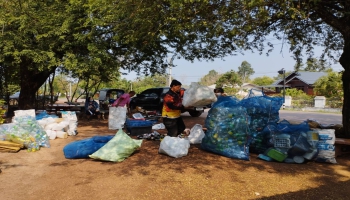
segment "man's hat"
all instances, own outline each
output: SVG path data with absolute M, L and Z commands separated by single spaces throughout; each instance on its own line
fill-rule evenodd
M 181 85 L 182 85 L 181 82 L 178 81 L 174 79 L 174 81 L 173 79 L 170 85 L 170 87 Z

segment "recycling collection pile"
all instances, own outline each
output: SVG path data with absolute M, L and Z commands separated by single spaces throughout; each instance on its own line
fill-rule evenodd
M 62 111 L 62 118 L 59 118 L 55 115 L 49 115 L 44 111 L 38 114 L 35 113 L 35 110 L 32 109 L 28 110 L 19 110 L 15 111 L 15 115 L 12 120 L 12 123 L 9 123 L 0 125 L 0 141 L 7 141 L 6 146 L 10 143 L 20 144 L 30 152 L 34 152 L 40 150 L 41 147 L 45 147 L 50 148 L 50 142 L 48 141 L 57 138 L 66 138 L 70 135 L 76 135 L 77 131 L 77 120 L 75 112 L 67 111 Z M 19 148 L 17 151 L 21 149 Z
M 216 97 L 212 90 L 197 84 L 191 84 L 195 89 L 186 90 L 184 98 L 184 106 L 204 106 L 204 104 L 213 103 L 205 122 L 206 132 L 204 133 L 201 125 L 197 124 L 190 130 L 190 135 L 185 138 L 165 136 L 161 141 L 158 152 L 177 158 L 187 155 L 190 144 L 200 144 L 201 149 L 228 157 L 244 160 L 250 160 L 250 153 L 256 153 L 261 160 L 272 161 L 290 163 L 303 163 L 309 161 L 336 163 L 334 146 L 335 138 L 334 129 L 311 129 L 307 121 L 297 124 L 292 124 L 285 120 L 279 121 L 279 111 L 284 99 L 280 97 L 270 97 L 263 94 L 255 94 L 252 89 L 250 94 L 242 100 L 229 96 L 222 96 Z M 62 118 L 57 119 L 44 113 L 36 115 L 29 111 L 19 111 L 10 124 L 0 125 L 0 141 L 5 140 L 24 145 L 30 151 L 36 151 L 43 147 L 50 147 L 49 139 L 54 139 L 58 136 L 62 138 L 76 134 L 77 120 L 75 113 L 67 111 L 62 113 Z M 103 136 L 96 136 L 82 140 L 76 141 L 66 145 L 63 150 L 65 157 L 69 159 L 82 158 L 90 158 L 108 161 L 121 162 L 133 153 L 137 148 L 141 147 L 142 140 L 133 139 L 120 128 L 115 135 Z
M 205 124 L 207 131 L 201 143 L 201 147 L 206 150 L 232 158 L 246 160 L 250 160 L 250 153 L 257 153 L 259 158 L 268 161 L 274 161 L 290 163 L 302 163 L 313 160 L 320 162 L 336 163 L 334 146 L 335 138 L 334 129 L 310 129 L 307 120 L 300 124 L 292 124 L 285 120 L 279 121 L 279 111 L 284 99 L 280 97 L 271 97 L 263 95 L 256 96 L 252 91 L 247 97 L 241 100 L 234 97 L 219 97 L 217 102 L 215 102 L 210 110 L 206 119 Z

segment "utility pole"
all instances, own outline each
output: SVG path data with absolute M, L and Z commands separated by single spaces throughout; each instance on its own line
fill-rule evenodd
M 277 72 L 282 75 L 283 73 L 283 110 L 285 107 L 285 71 L 283 67 L 282 69 Z
M 172 71 L 173 61 L 175 57 L 175 53 L 171 58 L 168 58 L 169 70 L 168 79 L 167 83 L 168 82 L 167 86 L 170 86 L 170 84 L 172 80 L 171 75 Z

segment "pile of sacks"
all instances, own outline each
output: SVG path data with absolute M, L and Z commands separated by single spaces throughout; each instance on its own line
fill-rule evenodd
M 78 122 L 76 114 L 74 111 L 61 111 L 62 117 L 63 118 L 58 118 L 57 116 L 47 115 L 45 111 L 41 113 L 39 113 L 36 117 L 37 121 L 46 132 L 50 139 L 52 140 L 58 138 L 67 138 L 69 134 L 70 135 L 76 135 L 77 133 L 77 126 Z
M 15 116 L 12 123 L 0 125 L 0 139 L 23 145 L 29 152 L 33 152 L 38 151 L 41 147 L 45 147 L 49 148 L 50 146 L 49 139 L 46 133 L 42 127 L 37 123 L 36 119 L 32 116 L 27 115 L 25 116 Z
M 120 129 L 115 135 L 100 136 L 96 136 L 89 138 L 73 142 L 66 145 L 63 149 L 64 154 L 67 159 L 94 158 L 92 159 L 115 162 L 121 162 L 131 155 L 131 154 L 141 146 L 142 140 L 133 139 Z
M 140 148 L 143 140 L 141 139 L 133 139 L 121 129 L 114 135 L 98 136 L 94 136 L 90 138 L 85 139 L 72 142 L 66 145 L 63 149 L 64 156 L 68 159 L 74 159 L 89 158 L 106 161 L 117 162 L 122 162 L 131 155 L 139 148 Z M 168 155 L 172 157 L 178 158 L 187 155 L 190 144 L 199 144 L 204 136 L 204 133 L 201 125 L 197 124 L 191 129 L 191 132 L 189 136 L 185 138 L 173 137 L 165 136 L 160 143 L 159 152 L 160 153 Z
M 335 129 L 320 129 L 310 128 L 308 121 L 305 121 L 299 124 L 292 124 L 286 120 L 283 120 L 278 123 L 270 123 L 252 140 L 250 147 L 251 151 L 259 154 L 258 158 L 268 161 L 275 161 L 289 163 L 303 163 L 310 161 L 333 163 L 337 163 L 335 157 Z
M 57 116 L 53 115 L 49 115 L 44 111 L 36 115 L 34 108 L 29 110 L 19 110 L 15 111 L 15 115 L 12 120 L 12 123 L 4 124 L 0 125 L 0 140 L 5 141 L 9 141 L 21 145 L 29 151 L 32 152 L 38 151 L 41 147 L 45 147 L 49 148 L 50 146 L 49 140 L 57 138 L 66 138 L 70 135 L 77 135 L 77 118 L 75 112 L 67 111 L 62 111 L 62 118 L 58 118 Z

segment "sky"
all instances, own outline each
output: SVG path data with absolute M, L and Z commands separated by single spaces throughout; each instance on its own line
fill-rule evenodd
M 197 82 L 211 70 L 214 70 L 220 73 L 224 73 L 233 70 L 237 72 L 239 67 L 243 61 L 247 61 L 251 66 L 255 72 L 250 78 L 252 79 L 257 77 L 268 76 L 272 78 L 278 75 L 278 71 L 283 68 L 287 71 L 294 71 L 295 60 L 292 58 L 292 54 L 289 52 L 288 48 L 284 47 L 281 53 L 281 47 L 275 46 L 274 50 L 268 57 L 264 54 L 260 55 L 258 52 L 254 53 L 249 52 L 245 52 L 244 55 L 238 54 L 234 56 L 228 56 L 223 59 L 217 59 L 213 61 L 195 61 L 192 63 L 183 59 L 174 59 L 173 63 L 176 67 L 172 67 L 171 74 L 172 78 L 180 81 L 184 85 L 190 85 L 191 82 Z M 136 80 L 136 73 L 131 72 L 129 75 L 125 75 L 122 77 L 128 80 Z M 334 71 L 339 71 L 343 69 L 339 63 L 331 65 Z M 314 57 L 318 58 L 321 54 L 321 49 L 316 49 Z M 168 69 L 166 73 L 169 73 Z

